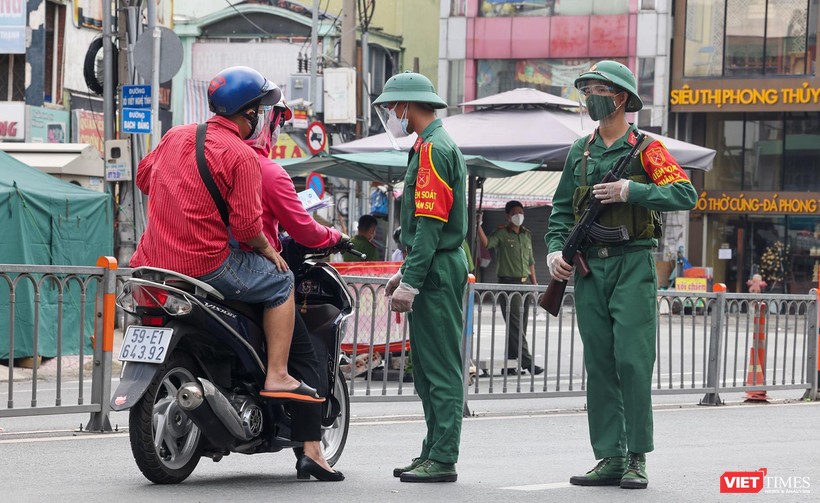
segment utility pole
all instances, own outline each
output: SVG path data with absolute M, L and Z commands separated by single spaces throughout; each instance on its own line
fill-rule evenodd
M 318 34 L 319 22 L 318 24 L 319 0 L 313 0 L 312 17 L 311 44 L 311 56 L 309 65 L 310 73 L 310 97 L 311 107 L 316 107 L 317 90 L 316 88 L 317 84 Z
M 355 67 L 356 57 L 356 0 L 343 0 L 341 30 L 341 43 L 340 56 L 342 65 L 348 67 Z
M 112 28 L 113 20 L 110 1 L 102 1 L 103 13 L 103 88 L 104 132 L 104 140 L 109 140 L 114 139 L 115 134 L 114 121 L 115 116 L 114 109 L 115 88 L 114 83 L 113 52 L 113 37 Z

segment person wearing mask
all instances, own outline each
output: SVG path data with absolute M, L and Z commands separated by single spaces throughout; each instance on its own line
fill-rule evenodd
M 639 146 L 637 128 L 626 120 L 625 113 L 641 110 L 643 104 L 638 94 L 634 75 L 625 65 L 614 61 L 601 61 L 579 76 L 574 84 L 579 91 L 592 119 L 598 121 L 598 128 L 590 135 L 575 142 L 569 152 L 553 201 L 546 240 L 548 251 L 547 261 L 551 275 L 556 281 L 568 281 L 574 269 L 564 260 L 561 250 L 574 224 L 584 212 L 591 197 L 599 199 L 606 209 L 598 216 L 598 224 L 608 227 L 624 226 L 628 232 L 628 240 L 614 243 L 595 242 L 585 251 L 590 273 L 584 277 L 575 273 L 575 298 L 579 331 L 584 347 L 584 360 L 587 373 L 587 397 L 589 433 L 594 455 L 599 462 L 585 474 L 571 477 L 570 484 L 585 486 L 618 485 L 626 490 L 647 488 L 646 453 L 654 450 L 651 393 L 652 373 L 656 356 L 657 282 L 653 251 L 662 235 L 660 211 L 692 210 L 697 200 L 697 194 L 685 172 L 661 143 L 647 136 Z M 628 167 L 623 179 L 601 184 L 604 176 L 637 144 L 641 153 Z
M 366 261 L 376 261 L 380 260 L 378 250 L 372 241 L 375 238 L 378 225 L 377 219 L 373 215 L 366 214 L 359 217 L 357 233 L 351 240 L 354 249 L 366 256 L 366 259 L 350 253 L 343 253 L 343 259 L 345 262 Z
M 288 357 L 294 320 L 293 277 L 285 262 L 273 247 L 263 231 L 260 193 L 261 181 L 260 166 L 256 153 L 242 141 L 259 137 L 264 123 L 261 118 L 265 111 L 282 98 L 278 87 L 251 68 L 238 66 L 224 69 L 211 80 L 208 90 L 209 106 L 216 115 L 207 121 L 204 133 L 204 156 L 217 190 L 226 204 L 228 227 L 198 168 L 196 146 L 198 124 L 173 127 L 162 139 L 155 149 L 139 163 L 136 178 L 137 187 L 148 196 L 148 225 L 130 262 L 131 267 L 149 266 L 167 269 L 197 278 L 211 285 L 227 298 L 253 304 L 264 304 L 263 324 L 267 348 L 267 370 L 262 397 L 315 402 L 324 401 L 315 390 L 288 374 Z M 250 247 L 251 252 L 229 246 L 230 237 Z
M 467 229 L 466 184 L 466 165 L 461 152 L 436 117 L 436 110 L 448 106 L 437 94 L 429 79 L 419 73 L 405 72 L 392 77 L 385 83 L 382 94 L 374 101 L 377 113 L 391 140 L 415 132 L 419 136 L 410 154 L 401 206 L 401 241 L 409 252 L 400 270 L 388 281 L 385 291 L 393 311 L 408 313 L 414 385 L 422 402 L 427 429 L 419 454 L 409 465 L 394 469 L 393 474 L 403 482 L 448 482 L 457 480 L 456 463 L 458 459 L 463 409 L 463 377 L 460 344 L 463 327 L 463 300 L 467 279 L 467 261 L 462 247 Z
M 315 249 L 332 247 L 345 237 L 337 230 L 321 225 L 308 214 L 298 197 L 293 181 L 281 166 L 269 158 L 284 123 L 292 117 L 292 112 L 283 98 L 264 113 L 262 130 L 257 138 L 245 140 L 258 156 L 261 168 L 262 187 L 261 194 L 263 231 L 276 252 L 283 253 L 283 244 L 279 238 L 280 230 L 285 230 L 293 240 L 305 247 Z M 296 470 L 301 476 L 310 475 L 322 481 L 344 481 L 344 475 L 329 466 L 321 450 L 322 426 L 322 403 L 293 403 L 288 405 L 292 420 L 291 440 L 303 442 L 303 452 L 297 461 Z M 297 309 L 288 363 L 289 371 L 308 385 L 315 388 L 322 397 L 328 394 L 326 370 L 321 367 L 303 319 Z
M 511 284 L 520 285 L 528 283 L 537 285 L 534 258 L 532 248 L 532 238 L 530 230 L 524 227 L 524 207 L 519 201 L 512 200 L 505 204 L 506 225 L 499 226 L 488 239 L 481 225 L 478 226 L 478 234 L 481 245 L 487 248 L 496 250 L 498 283 Z M 499 302 L 503 317 L 507 322 L 507 359 L 518 360 L 520 352 L 519 370 L 511 368 L 505 369 L 505 373 L 514 375 L 521 371 L 528 371 L 533 374 L 542 374 L 543 368 L 534 364 L 526 337 L 530 306 L 529 299 L 521 292 L 509 291 L 499 296 Z M 509 298 L 509 316 L 506 312 Z

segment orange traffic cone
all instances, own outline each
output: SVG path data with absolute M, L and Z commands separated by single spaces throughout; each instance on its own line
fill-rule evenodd
M 768 305 L 764 302 L 760 302 L 756 307 L 756 315 L 754 318 L 754 331 L 752 345 L 750 352 L 746 383 L 747 386 L 759 386 L 765 384 L 765 378 L 763 372 L 763 367 L 765 363 L 766 315 Z M 767 392 L 765 390 L 746 392 L 746 402 L 768 402 Z

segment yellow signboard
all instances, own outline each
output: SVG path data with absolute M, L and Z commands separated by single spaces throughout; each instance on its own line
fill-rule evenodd
M 693 89 L 688 85 L 670 91 L 670 105 L 675 106 L 714 106 L 719 109 L 726 105 L 736 106 L 741 105 L 753 106 L 768 105 L 797 105 L 820 104 L 820 87 L 810 87 L 809 82 L 802 82 L 801 86 L 794 88 L 763 88 L 723 89 L 719 88 L 711 89 Z
M 675 290 L 683 292 L 707 292 L 708 290 L 707 278 L 693 278 L 679 277 L 675 279 Z
M 275 146 L 271 150 L 271 154 L 270 158 L 274 160 L 286 158 L 300 158 L 305 157 L 305 154 L 293 139 L 286 133 L 281 133 L 278 138 Z
M 751 213 L 766 214 L 815 214 L 820 213 L 820 193 L 814 192 L 752 192 L 748 193 L 738 192 L 723 192 L 711 194 L 703 190 L 700 195 L 693 211 L 698 212 L 721 213 L 740 213 L 747 214 Z

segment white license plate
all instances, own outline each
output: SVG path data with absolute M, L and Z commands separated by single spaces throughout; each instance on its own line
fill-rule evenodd
M 167 355 L 168 348 L 173 331 L 171 328 L 136 326 L 129 326 L 125 333 L 119 357 L 120 361 L 142 362 L 159 364 L 163 363 Z

